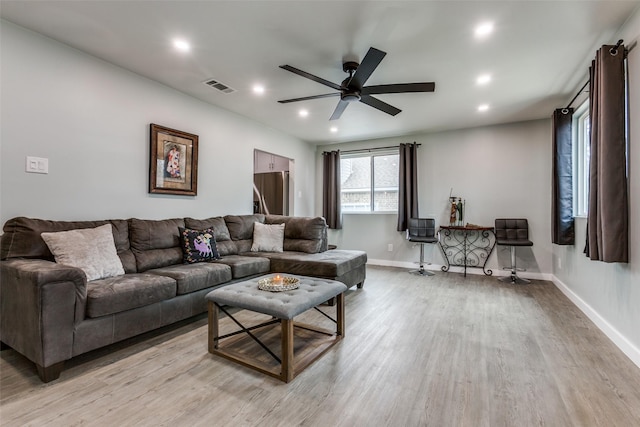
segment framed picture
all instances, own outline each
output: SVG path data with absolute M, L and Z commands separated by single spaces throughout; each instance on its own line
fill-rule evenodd
M 198 136 L 184 132 L 154 124 L 150 124 L 150 170 L 149 193 L 156 193 L 195 196 L 197 193 Z

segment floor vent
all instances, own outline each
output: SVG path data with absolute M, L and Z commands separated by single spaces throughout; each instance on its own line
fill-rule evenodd
M 204 84 L 220 91 L 226 94 L 229 94 L 235 92 L 236 90 L 214 79 L 209 79 L 203 82 Z

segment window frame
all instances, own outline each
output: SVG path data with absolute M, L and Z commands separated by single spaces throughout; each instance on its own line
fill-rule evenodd
M 375 199 L 376 189 L 385 191 L 394 190 L 399 194 L 399 184 L 395 187 L 375 187 L 375 158 L 377 157 L 394 156 L 392 155 L 398 156 L 398 163 L 399 161 L 399 148 L 390 148 L 386 149 L 355 151 L 352 153 L 347 153 L 341 154 L 341 160 L 369 158 L 370 183 L 369 192 L 370 201 L 368 210 L 345 210 L 345 206 L 342 202 L 342 195 L 345 190 L 341 187 L 340 189 L 341 195 L 340 201 L 341 205 L 341 212 L 344 214 L 397 214 L 397 202 L 395 210 L 376 210 L 375 205 Z M 351 190 L 355 191 L 359 190 Z
M 573 213 L 574 217 L 581 218 L 587 217 L 588 211 L 589 179 L 590 139 L 590 117 L 589 100 L 586 100 L 576 109 L 573 115 L 573 146 L 574 184 Z

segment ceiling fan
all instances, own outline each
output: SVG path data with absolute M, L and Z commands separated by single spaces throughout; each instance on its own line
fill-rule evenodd
M 347 61 L 343 63 L 343 71 L 349 73 L 348 77 L 339 85 L 288 65 L 280 65 L 281 68 L 334 89 L 339 92 L 277 101 L 281 104 L 329 97 L 340 96 L 340 100 L 329 120 L 335 120 L 339 119 L 349 103 L 358 101 L 384 112 L 393 116 L 397 115 L 401 110 L 374 97 L 371 95 L 394 93 L 427 92 L 433 92 L 435 88 L 435 82 L 411 83 L 405 83 L 363 86 L 385 56 L 385 52 L 371 47 L 360 64 L 353 61 Z

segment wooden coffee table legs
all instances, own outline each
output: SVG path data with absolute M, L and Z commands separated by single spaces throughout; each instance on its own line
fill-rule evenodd
M 219 335 L 219 305 L 209 300 L 208 345 L 208 352 L 222 357 L 281 380 L 285 382 L 289 382 L 341 340 L 345 333 L 345 322 L 344 295 L 340 294 L 336 296 L 336 319 L 332 319 L 337 323 L 335 332 L 287 319 L 274 320 L 250 327 L 241 326 L 241 330 L 224 335 Z M 276 355 L 271 351 L 266 349 L 278 363 L 274 365 L 250 356 L 251 351 L 247 351 L 248 347 L 254 349 L 256 340 L 264 348 L 273 342 L 260 342 L 252 332 L 262 328 L 272 328 L 280 324 L 280 356 Z M 296 336 L 304 340 L 306 345 L 298 350 L 294 358 L 294 340 Z M 222 348 L 219 342 L 224 339 L 226 345 Z

